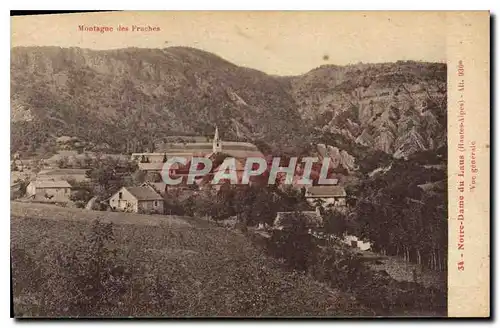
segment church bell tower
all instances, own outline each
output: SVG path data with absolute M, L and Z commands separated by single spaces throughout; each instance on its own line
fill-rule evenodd
M 217 126 L 216 125 L 215 133 L 213 141 L 213 151 L 214 153 L 218 153 L 222 152 L 222 145 L 221 141 L 219 137 L 219 134 Z

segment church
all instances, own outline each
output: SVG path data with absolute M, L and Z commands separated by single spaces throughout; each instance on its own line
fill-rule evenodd
M 210 186 L 210 182 L 225 157 L 231 157 L 235 158 L 238 179 L 241 179 L 246 159 L 250 157 L 259 157 L 264 158 L 263 154 L 254 144 L 246 142 L 227 141 L 223 141 L 220 136 L 217 126 L 211 142 L 168 143 L 164 144 L 158 152 L 132 153 L 132 160 L 138 162 L 139 170 L 154 174 L 161 174 L 165 162 L 170 159 L 176 157 L 186 158 L 185 165 L 176 164 L 169 169 L 169 175 L 172 177 L 187 179 L 192 158 L 197 157 L 202 157 L 211 159 L 213 163 L 212 171 L 196 181 L 199 187 L 204 188 Z M 216 185 L 209 187 L 217 190 L 228 181 L 222 181 Z M 186 181 L 177 187 L 183 187 Z M 159 188 L 164 191 L 165 186 Z
M 220 137 L 218 128 L 216 127 L 212 142 L 170 143 L 165 143 L 155 152 L 133 153 L 131 156 L 133 161 L 152 163 L 162 163 L 172 157 L 185 157 L 189 162 L 192 157 L 211 157 L 217 154 L 222 154 L 239 159 L 245 159 L 249 157 L 264 157 L 261 151 L 254 144 L 246 142 L 228 141 L 223 141 Z M 156 166 L 161 167 L 161 165 Z

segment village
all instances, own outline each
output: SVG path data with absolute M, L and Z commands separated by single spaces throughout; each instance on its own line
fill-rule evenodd
M 75 138 L 66 136 L 57 138 L 58 152 L 54 156 L 36 162 L 16 157 L 11 162 L 11 199 L 19 202 L 51 204 L 55 206 L 78 207 L 88 210 L 99 210 L 136 213 L 150 215 L 173 215 L 172 204 L 203 194 L 215 198 L 217 194 L 226 189 L 241 188 L 241 182 L 244 177 L 244 161 L 248 158 L 264 158 L 271 166 L 272 158 L 266 157 L 253 143 L 221 140 L 216 127 L 213 138 L 199 138 L 193 142 L 171 142 L 159 147 L 162 151 L 133 153 L 129 155 L 95 153 L 71 149 L 80 142 Z M 290 190 L 301 195 L 307 203 L 300 210 L 278 211 L 272 221 L 258 221 L 254 229 L 264 237 L 269 237 L 267 231 L 287 229 L 296 217 L 302 218 L 310 234 L 324 238 L 324 214 L 327 210 L 346 214 L 349 203 L 346 191 L 337 178 L 329 179 L 330 185 L 317 185 L 319 168 L 312 170 L 311 183 L 305 185 L 302 179 L 304 167 L 298 164 L 289 184 L 284 183 L 287 178 L 286 172 L 278 172 L 276 176 L 276 187 L 286 192 Z M 111 169 L 113 174 L 120 176 L 121 185 L 104 183 L 98 188 L 91 188 L 93 182 L 114 177 L 92 177 L 92 171 L 98 163 L 108 161 L 114 165 Z M 193 185 L 186 183 L 190 175 L 188 163 L 196 157 L 207 158 L 214 164 L 209 173 L 195 178 Z M 219 172 L 224 159 L 229 158 L 234 159 L 238 184 L 232 184 L 226 179 L 222 179 L 216 183 L 211 183 L 213 176 Z M 182 182 L 178 184 L 167 184 L 162 177 L 165 162 L 174 157 L 185 158 L 186 166 L 178 163 L 169 166 L 168 175 Z M 365 250 L 370 249 L 370 242 L 359 241 L 357 237 L 344 234 L 344 242 L 353 247 Z M 265 186 L 269 175 L 267 170 L 263 175 L 250 177 L 249 185 L 257 188 Z M 219 221 L 226 226 L 234 227 L 237 222 L 235 215 Z

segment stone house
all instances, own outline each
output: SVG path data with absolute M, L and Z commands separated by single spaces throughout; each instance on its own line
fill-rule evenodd
M 123 187 L 112 196 L 110 197 L 109 202 L 110 207 L 115 210 L 127 212 L 144 213 L 153 213 L 164 214 L 164 200 L 162 196 L 156 192 L 154 188 L 148 185 L 144 185 L 137 187 Z

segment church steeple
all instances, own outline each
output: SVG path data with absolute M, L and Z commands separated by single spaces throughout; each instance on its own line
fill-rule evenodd
M 216 125 L 215 133 L 213 141 L 213 152 L 215 153 L 222 152 L 222 146 L 221 141 L 219 137 L 218 127 Z

